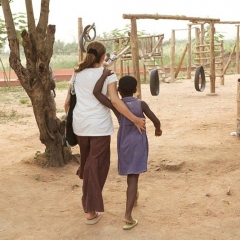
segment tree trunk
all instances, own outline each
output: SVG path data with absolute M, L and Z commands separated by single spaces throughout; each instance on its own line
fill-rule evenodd
M 19 49 L 19 42 L 16 33 L 11 11 L 8 0 L 2 0 L 2 7 L 5 19 L 9 43 L 10 53 L 9 61 L 18 78 L 29 97 L 32 103 L 33 110 L 40 134 L 40 140 L 46 147 L 46 151 L 50 156 L 48 165 L 56 167 L 63 166 L 70 161 L 72 156 L 70 148 L 62 146 L 62 136 L 64 132 L 65 122 L 60 120 L 56 116 L 56 106 L 54 98 L 55 83 L 51 76 L 49 65 L 53 53 L 53 49 L 55 30 L 55 26 L 51 25 L 47 26 L 48 22 L 49 4 L 50 0 L 41 0 L 41 12 L 38 25 L 35 27 L 34 17 L 32 5 L 32 0 L 25 0 L 28 20 L 28 31 L 24 30 L 21 35 L 26 59 L 26 67 L 23 67 L 21 63 Z

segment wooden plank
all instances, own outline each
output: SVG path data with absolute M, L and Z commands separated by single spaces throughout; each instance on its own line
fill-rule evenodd
M 218 22 L 221 20 L 219 19 L 211 18 L 207 18 L 191 17 L 183 15 L 169 15 L 151 14 L 123 14 L 123 19 L 153 19 L 157 20 L 161 19 L 174 20 L 187 20 L 195 23 L 204 22 Z
M 232 51 L 229 56 L 227 63 L 224 68 L 223 73 L 224 74 L 225 74 L 231 62 L 233 54 L 234 54 L 236 46 L 236 41 L 233 47 Z
M 180 70 L 185 56 L 188 48 L 188 44 L 186 44 L 185 48 L 182 55 L 176 70 L 175 73 L 175 77 L 176 79 Z
M 127 46 L 122 49 L 117 53 L 117 57 L 116 60 L 114 60 L 110 62 L 109 63 L 108 67 L 109 67 L 114 64 L 117 60 L 118 59 L 125 53 L 130 49 L 130 46 Z

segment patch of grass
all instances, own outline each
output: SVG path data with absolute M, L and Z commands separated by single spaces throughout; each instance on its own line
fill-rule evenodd
M 63 90 L 68 89 L 69 85 L 69 81 L 63 81 L 59 82 L 56 82 L 56 89 L 59 90 Z
M 19 105 L 19 99 L 27 99 L 27 95 L 26 93 L 21 86 L 13 86 L 15 87 L 5 88 L 1 88 L 0 86 L 0 102 L 3 103 L 9 104 L 14 103 L 18 103 Z
M 66 111 L 63 109 L 57 109 L 57 113 L 61 113 Z
M 37 164 L 42 166 L 46 166 L 49 161 L 50 155 L 50 151 L 46 151 L 42 153 L 41 151 L 37 151 L 35 154 L 34 159 L 36 163 Z
M 36 176 L 35 174 L 35 178 L 38 182 L 40 179 L 40 175 L 38 173 Z
M 28 99 L 21 99 L 18 101 L 22 104 L 27 104 L 28 103 Z
M 27 114 L 23 115 L 25 114 L 18 114 L 18 112 L 17 111 L 12 109 L 10 112 L 0 110 L 0 123 L 4 123 L 10 121 L 18 121 L 18 119 L 26 117 L 30 117 L 32 115 Z

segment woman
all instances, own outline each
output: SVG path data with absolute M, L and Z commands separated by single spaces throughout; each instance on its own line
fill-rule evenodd
M 145 126 L 145 122 L 144 118 L 139 118 L 132 114 L 121 100 L 119 99 L 117 89 L 117 77 L 115 73 L 105 77 L 106 79 L 102 91 L 103 94 L 110 97 L 110 101 L 108 98 L 102 101 L 106 106 L 105 106 L 98 101 L 93 94 L 93 90 L 96 83 L 102 75 L 104 69 L 102 65 L 105 58 L 106 50 L 104 44 L 98 41 L 92 41 L 87 48 L 87 54 L 83 61 L 74 69 L 74 74 L 70 80 L 70 84 L 74 83 L 74 87 L 77 98 L 77 102 L 73 112 L 73 130 L 77 137 L 78 143 L 80 147 L 81 157 L 81 165 L 78 170 L 77 173 L 82 180 L 83 178 L 82 197 L 82 202 L 83 208 L 86 214 L 85 224 L 95 224 L 100 220 L 101 216 L 100 212 L 104 212 L 104 205 L 102 196 L 102 192 L 108 173 L 110 165 L 110 143 L 111 135 L 114 131 L 113 124 L 109 107 L 114 110 L 114 107 L 122 114 L 135 124 L 139 131 L 144 130 Z M 69 105 L 69 94 L 65 103 L 65 112 Z

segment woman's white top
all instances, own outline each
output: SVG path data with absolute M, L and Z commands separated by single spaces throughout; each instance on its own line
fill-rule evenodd
M 105 136 L 113 134 L 114 130 L 113 124 L 111 116 L 110 109 L 101 104 L 95 97 L 93 94 L 93 90 L 96 83 L 101 76 L 103 72 L 103 66 L 98 68 L 89 68 L 82 71 L 76 74 L 74 85 L 77 101 L 76 105 L 73 111 L 73 129 L 74 133 L 78 136 Z M 107 85 L 114 82 L 117 82 L 117 78 L 116 74 L 112 74 L 106 78 L 102 89 L 102 93 L 107 96 Z M 70 84 L 73 84 L 74 78 L 74 73 L 70 80 Z

